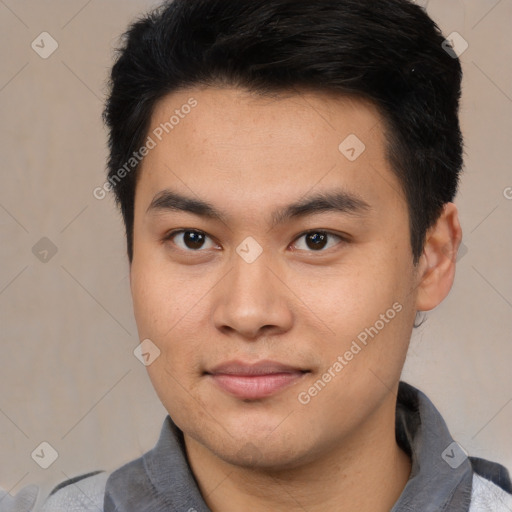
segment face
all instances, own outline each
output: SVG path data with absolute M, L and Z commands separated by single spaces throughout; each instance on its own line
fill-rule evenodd
M 141 166 L 135 197 L 134 250 L 130 280 L 140 340 L 150 339 L 161 353 L 147 368 L 156 392 L 175 423 L 191 439 L 226 462 L 288 468 L 329 452 L 366 428 L 386 407 L 394 419 L 394 394 L 406 354 L 416 310 L 417 273 L 412 258 L 407 207 L 401 188 L 386 159 L 383 126 L 376 108 L 364 101 L 310 92 L 268 98 L 235 88 L 193 88 L 170 94 L 156 106 L 148 135 L 153 140 Z

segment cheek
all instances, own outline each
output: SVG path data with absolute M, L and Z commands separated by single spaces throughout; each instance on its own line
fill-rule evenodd
M 164 407 L 179 419 L 179 410 L 190 410 L 189 395 L 193 390 L 201 370 L 199 357 L 202 352 L 197 334 L 197 316 L 201 310 L 191 307 L 191 300 L 184 287 L 169 278 L 165 278 L 153 268 L 142 271 L 134 272 L 132 289 L 134 312 L 140 339 L 149 339 L 160 349 L 160 355 L 146 369 L 153 386 Z
M 182 380 L 194 376 L 199 371 L 200 337 L 196 334 L 201 331 L 201 318 L 204 318 L 204 310 L 206 303 L 199 300 L 204 293 L 197 289 L 193 294 L 183 278 L 178 278 L 176 272 L 163 271 L 156 265 L 148 264 L 146 259 L 143 266 L 134 261 L 132 269 L 132 294 L 134 313 L 140 340 L 148 338 L 157 346 L 161 353 L 156 362 L 146 368 L 152 378 L 167 372 Z
M 388 247 L 382 247 L 371 255 L 367 254 L 365 259 L 354 259 L 349 268 L 345 268 L 331 280 L 324 283 L 325 287 L 317 286 L 305 302 L 315 304 L 314 308 L 334 333 L 329 334 L 332 342 L 326 344 L 324 339 L 319 339 L 319 348 L 325 356 L 323 361 L 327 364 L 333 364 L 338 356 L 348 353 L 350 360 L 342 374 L 358 379 L 370 377 L 369 368 L 376 373 L 383 376 L 383 380 L 392 382 L 399 371 L 406 353 L 414 316 L 411 306 L 412 300 L 411 294 L 412 280 L 410 256 L 407 251 L 392 250 Z
M 186 284 L 177 272 L 172 272 L 158 261 L 143 256 L 133 261 L 131 271 L 131 289 L 135 319 L 139 330 L 139 335 L 150 338 L 163 339 L 166 335 L 186 312 L 189 307 L 190 298 L 187 292 Z
M 333 326 L 333 330 L 340 334 L 355 335 L 361 330 L 371 325 L 396 302 L 403 303 L 407 287 L 404 270 L 399 267 L 398 262 L 384 261 L 378 254 L 373 260 L 368 259 L 352 261 L 350 265 L 342 268 L 337 275 L 333 275 L 323 281 L 316 281 L 314 288 L 310 286 L 305 288 L 304 302 L 312 304 L 327 324 Z

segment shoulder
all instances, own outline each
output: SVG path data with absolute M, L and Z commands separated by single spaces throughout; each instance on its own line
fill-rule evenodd
M 0 488 L 0 512 L 29 512 L 35 510 L 34 507 L 40 493 L 40 488 L 35 485 L 29 485 L 22 488 L 17 494 L 13 496 L 7 491 Z
M 478 458 L 470 457 L 470 460 L 473 467 L 472 494 L 470 512 L 510 512 L 512 509 L 512 485 L 508 471 L 505 467 L 497 463 Z
M 53 489 L 49 496 L 44 503 L 41 512 L 98 512 L 98 510 L 103 510 L 104 497 L 106 484 L 109 474 L 103 470 L 91 473 L 81 475 L 63 482 Z

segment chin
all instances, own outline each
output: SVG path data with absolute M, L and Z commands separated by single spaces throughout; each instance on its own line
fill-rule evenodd
M 236 451 L 231 451 L 227 454 L 224 449 L 221 453 L 216 453 L 218 457 L 222 459 L 226 462 L 233 465 L 253 470 L 258 469 L 262 471 L 275 471 L 275 472 L 297 468 L 306 462 L 309 457 L 307 453 L 304 453 L 304 447 L 301 447 L 300 451 L 291 446 L 275 446 L 266 442 L 258 442 L 248 441 L 241 444 Z

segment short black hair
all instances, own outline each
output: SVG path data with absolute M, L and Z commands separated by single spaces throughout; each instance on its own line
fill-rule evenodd
M 132 262 L 135 189 L 139 164 L 132 159 L 132 172 L 126 172 L 126 163 L 145 142 L 155 104 L 169 93 L 197 85 L 214 86 L 235 86 L 264 94 L 305 89 L 332 92 L 365 99 L 377 106 L 386 127 L 387 157 L 401 185 L 408 204 L 411 242 L 414 264 L 418 262 L 424 246 L 426 232 L 438 219 L 444 204 L 454 199 L 463 162 L 463 145 L 458 116 L 462 74 L 460 62 L 454 52 L 448 52 L 441 30 L 420 6 L 405 0 L 175 0 L 166 2 L 133 23 L 124 35 L 110 74 L 109 93 L 103 116 L 109 130 L 108 179 L 122 213 L 126 231 L 128 258 Z M 120 169 L 125 169 L 120 180 Z

